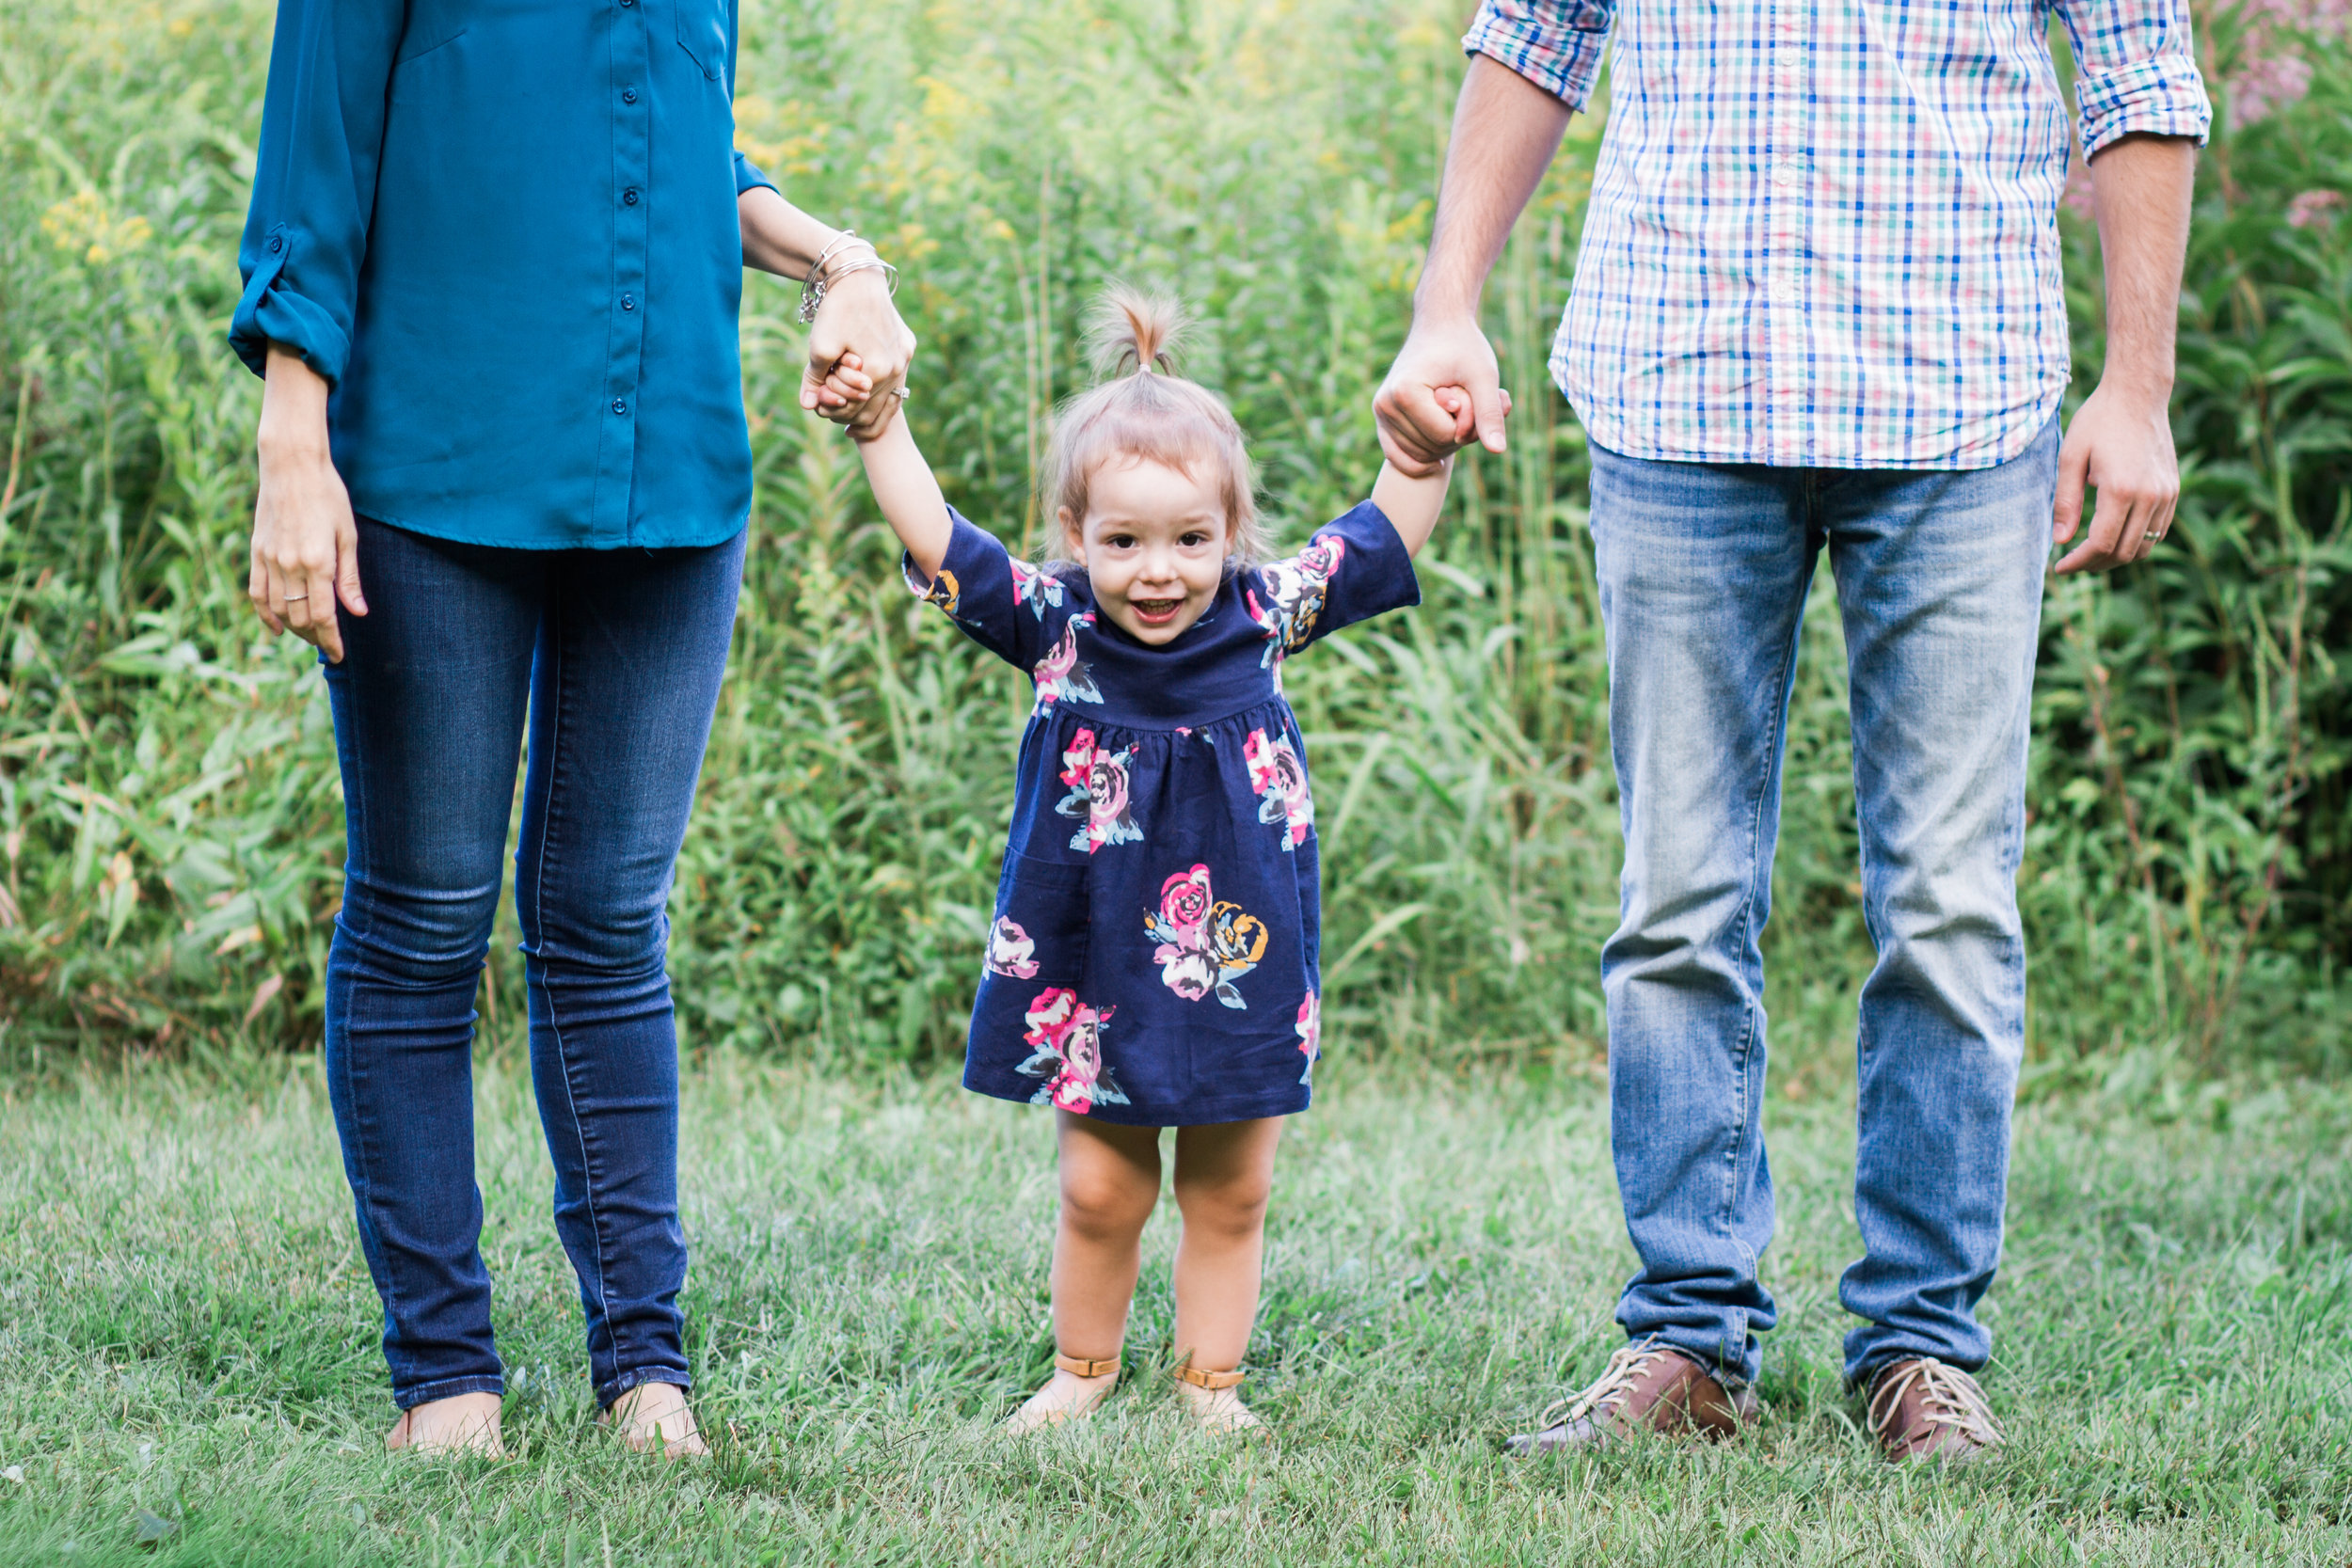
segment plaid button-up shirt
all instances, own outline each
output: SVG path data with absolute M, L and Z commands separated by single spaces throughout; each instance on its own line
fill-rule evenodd
M 1581 109 L 1614 24 L 1609 112 L 1570 301 L 1554 345 L 1550 369 L 1594 440 L 1617 452 L 1654 459 L 1847 467 L 1979 468 L 2018 454 L 2053 417 L 2071 371 L 2057 213 L 2073 147 L 2067 112 L 2048 45 L 2048 12 L 2058 12 L 2072 42 L 2087 154 L 2131 132 L 2203 138 L 2210 112 L 2191 47 L 2187 0 L 1485 0 L 1464 43 Z

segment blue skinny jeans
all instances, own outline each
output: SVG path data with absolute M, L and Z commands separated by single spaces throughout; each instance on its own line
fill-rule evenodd
M 532 1082 L 555 1176 L 554 1222 L 581 1286 L 592 1385 L 603 1404 L 645 1381 L 689 1385 L 678 1305 L 688 1257 L 676 1209 L 677 1051 L 666 967 L 666 899 L 708 734 L 735 614 L 745 541 L 667 550 L 520 550 L 454 544 L 361 519 L 358 560 L 372 612 L 342 619 L 344 662 L 325 665 L 347 807 L 347 879 L 326 968 L 325 1061 L 361 1244 L 384 1308 L 384 1347 L 398 1407 L 504 1386 L 491 1323 L 491 1284 L 478 1245 L 484 1209 L 474 1175 L 470 1051 L 523 741 L 529 735 L 515 886 L 526 968 Z
M 1610 668 L 1612 732 L 1626 847 L 1619 927 L 1603 949 L 1614 1164 L 1640 1270 L 1624 1291 L 1616 1317 L 1634 1338 L 1655 1337 L 1736 1384 L 1753 1381 L 1776 1309 L 1757 1273 L 1775 1218 L 1761 1123 L 1767 1036 L 1759 938 L 1769 911 L 1787 713 L 1804 606 L 1817 559 L 1826 549 L 1836 577 L 1847 644 L 1865 918 L 1878 956 L 1860 998 L 1856 1214 L 1865 1254 L 1841 1278 L 1840 1300 L 1863 1323 L 1846 1338 L 1845 1375 L 1859 1385 L 1890 1360 L 1924 1354 L 1974 1371 L 1991 1348 L 1974 1309 L 1993 1279 L 2001 1245 L 2011 1105 L 2023 1045 L 2025 952 L 2014 885 L 2021 854 L 2030 696 L 2058 444 L 2055 420 L 2019 457 L 1980 471 L 1876 471 L 1653 462 L 1595 450 L 1591 513 Z

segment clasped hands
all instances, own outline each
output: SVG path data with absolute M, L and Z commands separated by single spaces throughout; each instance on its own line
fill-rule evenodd
M 800 394 L 801 407 L 843 426 L 855 440 L 871 440 L 887 429 L 906 393 L 905 379 L 917 341 L 897 312 L 882 272 L 865 270 L 847 273 L 826 291 L 811 328 L 810 345 Z
M 1414 479 L 1434 475 L 1453 453 L 1475 442 L 1497 455 L 1506 451 L 1505 421 L 1512 407 L 1511 394 L 1500 387 L 1499 366 L 1492 346 L 1473 318 L 1418 318 L 1375 400 L 1375 415 L 1384 456 L 1397 470 Z

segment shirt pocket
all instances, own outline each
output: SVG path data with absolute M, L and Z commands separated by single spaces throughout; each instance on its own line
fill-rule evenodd
M 1081 864 L 1039 859 L 1008 850 L 984 960 L 988 974 L 1017 982 L 1032 982 L 1041 987 L 1081 987 L 1085 978 L 1090 930 L 1089 867 Z
M 709 81 L 719 82 L 727 62 L 727 20 L 724 0 L 675 0 L 675 27 L 677 42 Z
M 449 73 L 459 66 L 462 52 L 454 49 L 466 37 L 469 29 L 464 26 L 421 47 L 411 48 L 395 60 L 390 75 L 389 100 L 395 104 L 437 101 L 446 89 Z

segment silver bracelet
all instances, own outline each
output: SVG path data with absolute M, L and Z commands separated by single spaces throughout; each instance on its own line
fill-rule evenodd
M 871 259 L 829 272 L 826 264 L 836 251 L 853 241 L 873 249 L 870 242 L 859 240 L 852 230 L 845 231 L 820 252 L 804 278 L 798 316 L 803 325 L 813 322 L 829 290 L 837 277 L 858 271 L 881 268 L 889 274 L 891 293 L 895 294 L 897 284 L 897 269 L 882 260 L 877 251 Z

